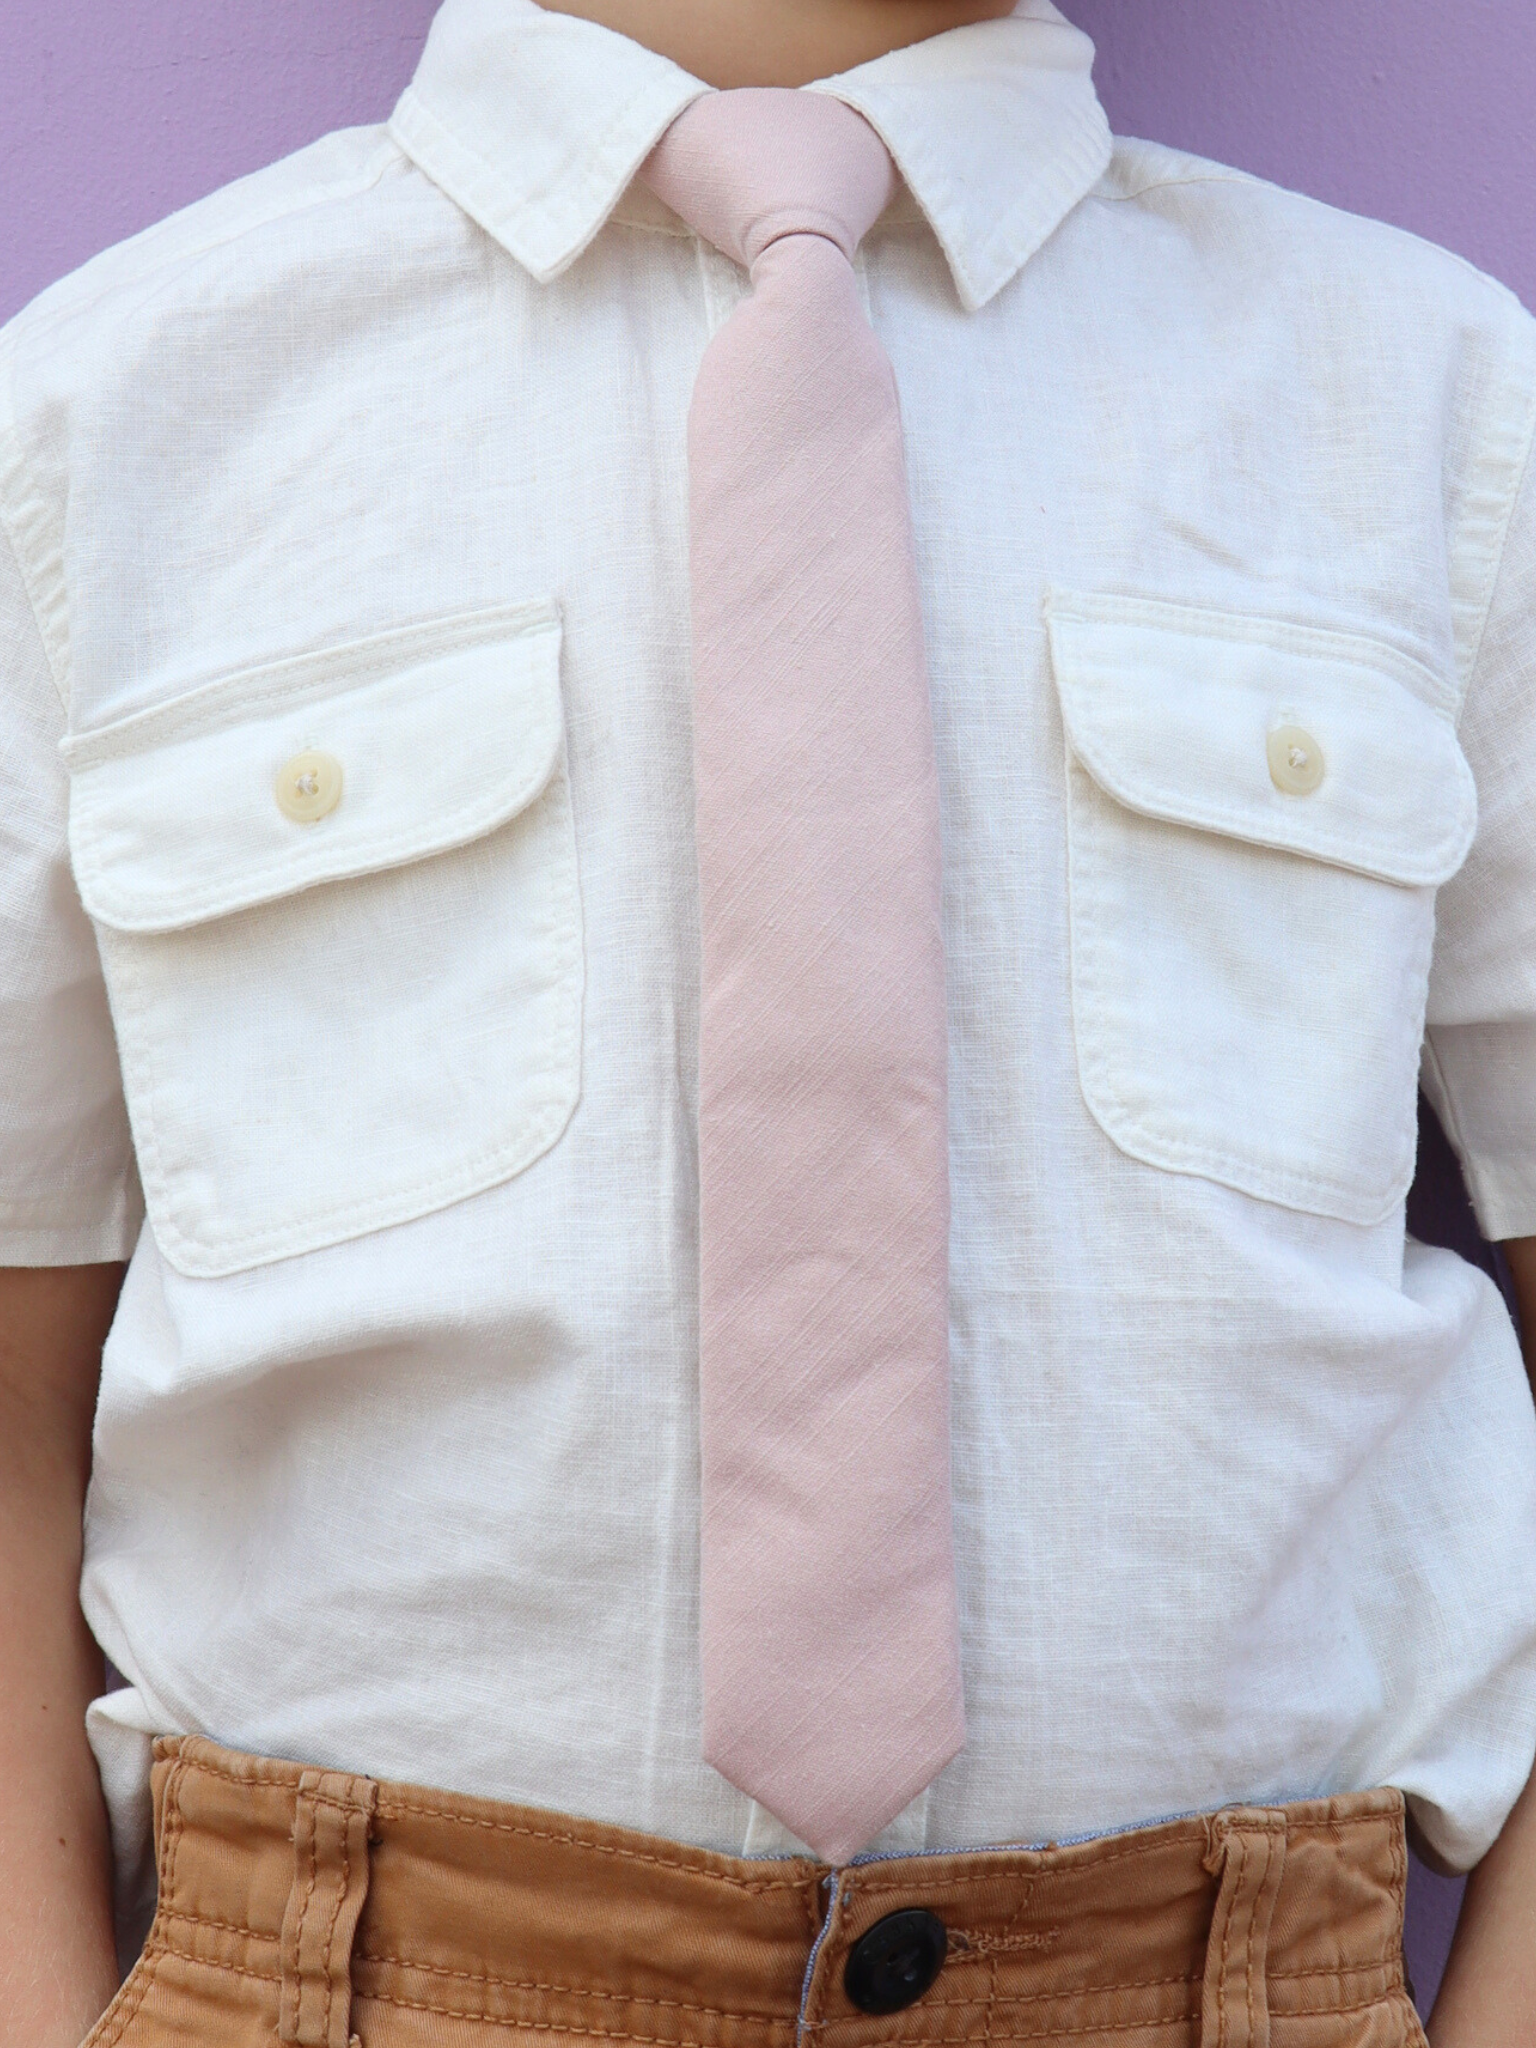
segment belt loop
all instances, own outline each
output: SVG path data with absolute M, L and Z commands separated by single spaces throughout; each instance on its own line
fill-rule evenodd
M 369 1883 L 369 1832 L 378 1789 L 373 1781 L 359 1776 L 310 1770 L 302 1774 L 296 1801 L 293 1878 L 280 1938 L 281 1979 L 279 2041 L 301 2048 L 350 2048 L 351 1948 Z
M 1207 1824 L 1209 1843 L 1203 1866 L 1221 1881 L 1208 1943 L 1203 1989 L 1201 2048 L 1269 2048 L 1270 2034 L 1266 1976 L 1268 1938 L 1286 1855 L 1286 1817 L 1279 1809 L 1230 1808 L 1213 1816 Z

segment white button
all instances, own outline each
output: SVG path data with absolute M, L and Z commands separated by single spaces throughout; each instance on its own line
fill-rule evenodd
M 342 772 L 340 764 L 332 755 L 318 750 L 307 750 L 292 757 L 279 772 L 275 786 L 276 802 L 287 817 L 299 823 L 313 823 L 328 815 L 339 803 L 342 791 Z
M 1268 761 L 1271 777 L 1276 787 L 1285 794 L 1308 795 L 1317 789 L 1324 777 L 1325 765 L 1322 750 L 1313 736 L 1300 727 L 1288 725 L 1269 733 L 1267 745 Z

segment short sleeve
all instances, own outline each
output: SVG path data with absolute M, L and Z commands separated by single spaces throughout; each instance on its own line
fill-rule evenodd
M 58 750 L 63 712 L 15 553 L 0 521 L 0 1267 L 110 1262 L 130 1255 L 142 1220 L 142 1208 L 107 1001 L 94 935 L 75 890 L 66 847 L 67 781 Z
M 1481 1229 L 1493 1241 L 1536 1234 L 1536 457 L 1528 453 L 1506 530 L 1491 603 L 1466 699 L 1459 734 L 1478 789 L 1479 824 L 1472 850 L 1463 868 L 1440 892 L 1423 1075 L 1424 1085 L 1461 1160 Z

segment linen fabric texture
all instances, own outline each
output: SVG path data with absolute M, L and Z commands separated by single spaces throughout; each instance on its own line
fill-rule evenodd
M 449 0 L 391 125 L 334 136 L 99 259 L 35 303 L 0 338 L 0 1256 L 27 1264 L 134 1255 L 104 1368 L 86 1532 L 85 1611 L 127 1685 L 92 1712 L 128 1892 L 149 1889 L 149 1737 L 201 1731 L 244 1750 L 569 1812 L 740 1855 L 795 1846 L 701 1760 L 698 1661 L 697 942 L 684 420 L 701 355 L 749 286 L 632 175 L 700 83 L 617 36 L 516 0 Z M 1170 150 L 1108 140 L 1083 37 L 1035 3 L 824 82 L 881 133 L 904 180 L 853 268 L 901 393 L 944 831 L 949 1060 L 954 1500 L 968 1743 L 880 1846 L 944 1849 L 1090 1833 L 1171 1813 L 1399 1786 L 1434 1848 L 1463 1866 L 1482 1853 L 1530 1771 L 1536 1726 L 1536 1421 L 1504 1304 L 1478 1272 L 1403 1236 L 1419 1055 L 1491 1236 L 1536 1232 L 1536 477 L 1536 335 L 1509 294 L 1423 243 Z M 272 779 L 303 749 L 329 751 L 344 779 L 331 817 L 285 838 Z M 1263 764 L 1282 727 L 1310 733 L 1326 765 L 1312 795 L 1283 797 Z
M 771 88 L 704 95 L 685 108 L 642 168 L 644 182 L 701 235 L 749 269 L 753 291 L 709 344 L 696 378 L 688 419 L 694 755 L 701 926 L 699 1073 L 702 1741 L 704 1758 L 833 1863 L 855 1855 L 929 1783 L 965 1740 L 950 1502 L 947 1045 L 938 782 L 900 416 L 890 365 L 864 318 L 850 262 L 860 240 L 891 199 L 896 173 L 884 144 L 861 116 L 829 96 Z
M 1407 1860 L 1401 1795 L 1380 1791 L 1268 1809 L 1239 1808 L 1075 1845 L 865 1859 L 833 1873 L 811 1859 L 740 1859 L 577 1818 L 241 1755 L 196 1737 L 158 1743 L 154 1770 L 160 1897 L 153 1931 L 123 1990 L 84 2048 L 269 2048 L 274 2039 L 297 2048 L 474 2048 L 511 2030 L 663 2048 L 857 2048 L 988 2039 L 1102 2041 L 1133 2048 L 1421 2048 L 1424 2039 L 1404 1984 L 1401 1939 Z M 882 1919 L 916 1908 L 943 1922 L 946 1948 L 939 1976 L 916 2003 L 893 2015 L 862 2012 L 847 1993 L 848 1959 Z

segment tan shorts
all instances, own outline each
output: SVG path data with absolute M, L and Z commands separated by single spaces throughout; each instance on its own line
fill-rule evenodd
M 1062 1847 L 901 1856 L 860 1862 L 834 1873 L 809 1860 L 743 1860 L 563 1816 L 232 1754 L 199 1737 L 161 1742 L 154 1776 L 160 1903 L 145 1953 L 88 2048 L 270 2048 L 274 2041 L 327 2048 L 503 2048 L 519 2030 L 547 2043 L 636 2043 L 638 2048 L 874 2048 L 883 2043 L 1059 2042 L 1080 2048 L 1395 2048 L 1424 2039 L 1403 1984 L 1401 1937 L 1406 1870 L 1402 1796 L 1390 1790 L 1270 1809 L 1237 1808 Z

